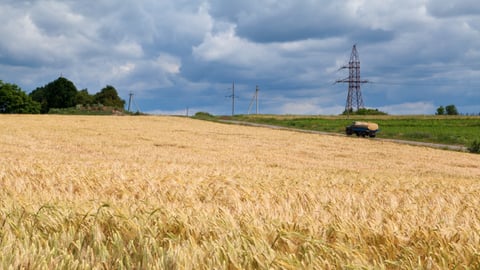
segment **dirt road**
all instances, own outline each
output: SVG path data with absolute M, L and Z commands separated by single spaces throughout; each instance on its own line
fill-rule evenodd
M 255 123 L 241 121 L 229 120 L 220 120 L 220 122 L 224 123 L 242 125 L 260 127 L 275 129 L 284 130 L 288 130 L 298 132 L 317 134 L 333 136 L 340 136 L 347 137 L 347 135 L 338 133 L 319 131 L 298 129 L 272 125 Z M 378 140 L 411 145 L 441 149 L 449 150 L 466 152 L 468 149 L 464 146 L 452 145 L 432 143 L 412 141 L 394 139 L 378 138 L 368 138 L 374 140 Z

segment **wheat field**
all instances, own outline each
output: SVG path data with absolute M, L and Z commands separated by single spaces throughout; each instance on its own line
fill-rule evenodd
M 34 116 L 0 115 L 0 269 L 454 269 L 480 269 L 480 155 L 403 145 L 369 139 L 319 135 L 215 123 L 178 117 L 80 116 Z

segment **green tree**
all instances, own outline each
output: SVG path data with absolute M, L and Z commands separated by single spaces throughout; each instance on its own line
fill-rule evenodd
M 451 104 L 451 105 L 446 106 L 445 109 L 447 115 L 457 115 L 459 114 L 455 105 Z
M 95 102 L 101 104 L 105 106 L 109 106 L 117 108 L 121 108 L 123 109 L 125 105 L 125 101 L 120 98 L 117 91 L 113 86 L 107 85 L 107 86 L 103 88 L 100 92 L 94 95 Z
M 90 105 L 95 103 L 95 99 L 94 96 L 89 94 L 87 89 L 83 89 L 77 93 L 76 100 L 76 105 L 80 104 L 83 105 Z
M 445 108 L 442 106 L 440 106 L 437 108 L 436 115 L 444 115 L 445 113 Z
M 33 114 L 40 113 L 40 109 L 41 107 L 39 103 L 33 100 L 15 84 L 4 83 L 0 79 L 0 113 L 31 113 Z
M 73 83 L 64 77 L 60 77 L 54 81 L 49 83 L 43 87 L 38 88 L 29 95 L 33 98 L 32 99 L 42 104 L 42 113 L 48 113 L 50 108 L 67 108 L 72 107 L 76 105 L 77 89 Z
M 43 113 L 48 113 L 49 108 L 47 99 L 45 95 L 45 88 L 43 87 L 38 87 L 29 94 L 29 95 L 32 99 L 33 100 L 37 102 L 41 105 L 41 109 L 40 112 Z

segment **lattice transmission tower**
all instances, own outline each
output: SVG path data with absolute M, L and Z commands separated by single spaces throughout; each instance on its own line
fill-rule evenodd
M 360 109 L 364 108 L 364 104 L 361 92 L 361 84 L 368 83 L 368 80 L 361 80 L 360 73 L 360 62 L 358 52 L 356 48 L 356 44 L 353 46 L 348 66 L 344 66 L 339 69 L 344 69 L 348 68 L 349 72 L 349 77 L 341 80 L 337 80 L 336 83 L 348 83 L 348 92 L 346 104 L 345 108 L 345 112 L 352 112 L 355 107 L 357 111 Z

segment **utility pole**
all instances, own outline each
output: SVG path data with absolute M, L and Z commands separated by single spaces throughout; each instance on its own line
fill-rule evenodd
M 256 114 L 258 114 L 258 99 L 259 89 L 257 84 L 255 93 L 250 103 L 248 110 L 248 114 L 250 114 L 251 107 L 254 101 L 256 105 Z
M 234 82 L 232 82 L 232 116 L 234 116 L 235 108 L 235 91 Z
M 257 116 L 259 112 L 258 107 L 259 109 L 258 99 L 259 89 L 257 84 L 256 89 L 255 97 L 256 101 L 256 112 Z
M 129 98 L 128 107 L 127 111 L 130 112 L 132 99 L 133 97 L 133 92 L 130 92 L 129 94 Z
M 348 66 L 344 66 L 339 69 L 344 69 L 348 68 L 349 72 L 349 77 L 341 80 L 337 80 L 336 83 L 348 83 L 348 90 L 347 99 L 346 103 L 345 110 L 348 114 L 353 111 L 354 107 L 355 107 L 357 111 L 362 108 L 364 108 L 364 104 L 361 92 L 361 84 L 370 82 L 367 80 L 361 80 L 360 75 L 360 62 L 358 52 L 356 48 L 356 44 L 353 46 Z
M 137 110 L 137 114 L 138 112 L 139 114 L 140 110 L 138 106 L 133 98 L 134 95 L 132 91 L 131 93 L 130 91 L 129 96 L 128 108 L 127 111 L 130 112 L 131 112 L 131 107 L 132 101 L 135 106 Z
M 225 97 L 231 97 L 232 99 L 232 116 L 234 116 L 235 112 L 235 86 L 233 81 L 232 84 L 232 95 L 228 96 Z

